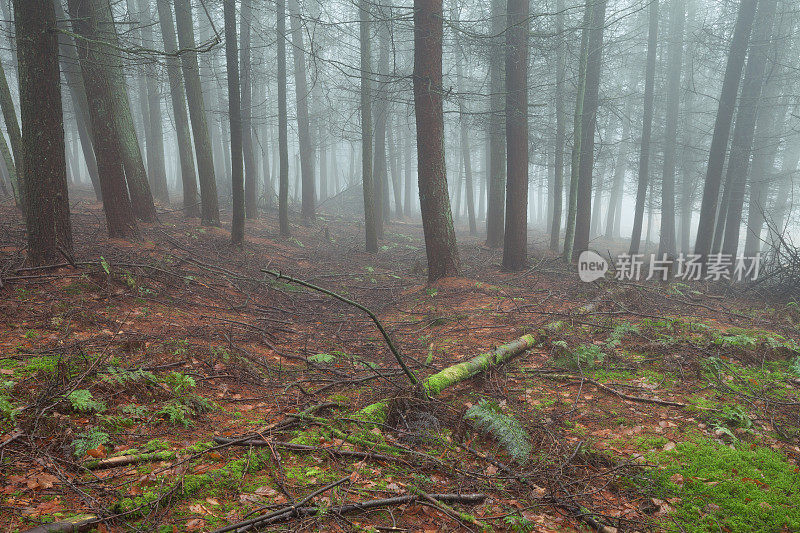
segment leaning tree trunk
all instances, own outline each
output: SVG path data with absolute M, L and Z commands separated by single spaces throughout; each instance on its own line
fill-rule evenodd
M 310 92 L 307 87 L 306 72 L 306 63 L 302 30 L 300 8 L 297 0 L 289 0 L 289 4 L 291 32 L 293 51 L 298 130 L 301 169 L 302 175 L 302 193 L 301 214 L 306 221 L 313 221 L 316 215 L 315 194 L 314 149 L 311 140 L 309 114 L 309 100 Z
M 639 253 L 646 198 L 648 189 L 651 140 L 654 105 L 654 86 L 658 37 L 658 27 L 659 7 L 658 0 L 653 0 L 650 6 L 647 56 L 644 103 L 644 114 L 640 150 L 636 201 L 634 215 L 634 222 L 630 246 L 630 255 L 635 255 Z
M 125 172 L 132 209 L 136 218 L 145 221 L 154 221 L 157 216 L 141 150 L 135 129 L 123 69 L 122 61 L 118 52 L 120 45 L 109 0 L 90 0 L 89 5 L 90 12 L 97 25 L 96 29 L 99 37 L 100 52 L 103 56 L 102 65 L 107 71 L 112 93 L 113 116 L 119 133 L 122 161 Z
M 372 97 L 369 77 L 371 72 L 370 19 L 370 0 L 359 0 L 358 4 L 360 25 L 360 55 L 361 75 L 360 84 L 361 105 L 362 173 L 362 182 L 365 218 L 366 246 L 366 252 L 378 252 L 377 238 L 378 240 L 375 190 L 373 181 L 372 164 L 372 122 L 371 109 Z
M 103 65 L 104 52 L 99 44 L 101 37 L 98 27 L 98 21 L 92 17 L 91 0 L 69 0 L 69 12 L 74 33 L 79 37 L 75 41 L 85 87 L 100 181 L 100 186 L 109 237 L 124 237 L 134 234 L 136 230 L 136 223 L 129 197 L 122 159 L 121 141 L 114 117 L 115 107 L 113 103 L 112 84 L 108 70 Z
M 242 139 L 242 120 L 236 24 L 236 0 L 224 0 L 224 12 L 226 63 L 228 86 L 228 94 L 231 140 L 232 180 L 232 194 L 233 200 L 231 240 L 233 244 L 241 245 L 244 241 L 245 199 L 243 168 Z
M 64 31 L 68 30 L 67 17 L 60 0 L 53 0 L 59 30 L 59 51 L 61 58 L 61 66 L 70 94 L 83 156 L 95 194 L 95 198 L 99 201 L 103 198 L 100 189 L 99 177 L 90 128 L 90 120 L 86 94 L 81 75 L 78 57 L 73 41 Z
M 593 5 L 592 20 L 589 34 L 585 81 L 585 87 L 581 131 L 582 136 L 579 163 L 579 172 L 574 242 L 572 251 L 579 254 L 588 249 L 589 242 L 591 214 L 592 176 L 594 157 L 594 146 L 599 100 L 599 89 L 602 65 L 603 36 L 605 24 L 606 0 L 595 0 Z
M 506 91 L 507 188 L 504 248 L 502 266 L 506 271 L 519 271 L 527 266 L 527 215 L 528 193 L 528 85 L 527 80 L 529 48 L 529 0 L 508 0 L 508 29 L 506 33 L 506 62 L 505 67 Z
M 180 68 L 180 61 L 176 55 L 178 50 L 177 40 L 171 7 L 168 0 L 156 0 L 159 16 L 159 20 L 166 53 L 166 62 L 177 141 L 180 163 L 184 213 L 188 217 L 200 217 L 197 193 L 197 182 L 189 123 L 186 107 L 186 101 L 184 85 Z
M 505 0 L 491 0 L 491 31 L 492 37 L 490 45 L 490 80 L 491 93 L 489 99 L 489 118 L 488 123 L 490 139 L 490 173 L 488 183 L 487 211 L 486 215 L 487 235 L 486 245 L 493 248 L 499 248 L 504 242 L 505 217 L 504 213 L 505 201 L 505 172 L 504 119 L 503 115 L 504 97 L 503 65 L 500 59 L 503 53 L 502 36 L 506 28 L 506 17 Z
M 777 0 L 760 0 L 753 38 L 749 52 L 735 124 L 726 180 L 726 187 L 730 186 L 730 195 L 726 218 L 724 237 L 722 244 L 722 253 L 735 257 L 738 250 L 744 197 L 751 155 L 757 115 L 764 82 L 764 77 L 777 4 Z
M 459 274 L 459 259 L 447 186 L 444 147 L 444 133 L 442 71 L 443 14 L 441 0 L 414 0 L 414 72 L 413 79 L 415 110 L 417 129 L 418 175 L 419 191 L 428 265 L 428 281 L 432 282 L 444 277 Z
M 24 216 L 26 207 L 25 202 L 25 184 L 24 161 L 24 151 L 21 131 L 18 120 L 16 111 L 2 63 L 0 61 L 0 106 L 6 126 L 6 131 L 8 135 L 15 164 L 15 172 L 12 176 L 12 186 L 16 186 L 16 190 L 19 197 L 18 201 Z
M 196 52 L 192 16 L 189 0 L 175 0 L 175 14 L 179 45 L 183 51 L 180 56 L 186 89 L 189 112 L 193 134 L 200 186 L 201 202 L 201 220 L 204 225 L 219 225 L 219 213 L 217 191 L 211 142 L 208 127 Z
M 33 266 L 57 262 L 60 253 L 72 256 L 72 236 L 67 185 L 65 143 L 55 11 L 51 1 L 35 2 L 28 0 L 14 0 L 14 14 L 19 75 L 20 111 L 22 122 L 23 166 L 28 170 L 25 189 L 26 223 L 28 239 L 27 259 Z
M 737 95 L 758 0 L 741 0 L 733 35 L 728 54 L 725 74 L 721 91 L 712 139 L 702 200 L 694 253 L 707 257 L 711 250 L 723 170 L 733 117 L 736 106 Z

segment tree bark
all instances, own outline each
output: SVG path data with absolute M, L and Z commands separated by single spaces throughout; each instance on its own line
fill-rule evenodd
M 606 222 L 605 235 L 606 239 L 618 238 L 621 213 L 621 209 L 624 190 L 624 183 L 627 170 L 629 146 L 630 126 L 629 114 L 627 112 L 623 119 L 621 136 L 619 142 L 619 148 L 615 164 L 613 181 L 609 201 Z
M 17 49 L 20 108 L 22 123 L 23 166 L 27 169 L 25 190 L 26 224 L 28 239 L 27 260 L 32 266 L 56 262 L 61 252 L 72 255 L 72 235 L 69 208 L 64 130 L 55 11 L 52 2 L 46 1 L 14 0 L 14 17 Z
M 718 200 L 730 131 L 736 104 L 738 90 L 758 0 L 741 0 L 733 35 L 731 41 L 712 139 L 703 193 L 695 247 L 695 253 L 706 257 L 711 251 L 715 220 L 717 216 Z
M 201 201 L 201 222 L 205 225 L 219 225 L 219 213 L 217 191 L 211 143 L 206 115 L 195 45 L 193 22 L 189 0 L 175 0 L 175 14 L 179 45 L 182 51 L 180 55 L 194 140 L 197 165 L 199 177 Z
M 646 73 L 645 82 L 644 111 L 643 125 L 640 150 L 636 201 L 634 215 L 634 222 L 630 246 L 630 255 L 638 254 L 641 241 L 643 219 L 646 199 L 649 183 L 649 172 L 651 141 L 654 101 L 654 84 L 658 38 L 658 27 L 659 7 L 658 0 L 653 0 L 650 6 Z
M 162 36 L 166 53 L 166 62 L 177 140 L 183 196 L 183 204 L 185 216 L 190 217 L 200 217 L 197 192 L 197 178 L 192 150 L 192 143 L 186 104 L 185 90 L 180 67 L 180 61 L 177 56 L 178 46 L 173 19 L 172 9 L 168 0 L 156 0 Z
M 508 28 L 506 32 L 506 64 L 505 68 L 506 90 L 507 187 L 505 233 L 503 259 L 502 264 L 505 271 L 518 271 L 527 267 L 527 214 L 529 179 L 528 172 L 528 85 L 527 81 L 529 48 L 529 0 L 508 0 Z
M 18 120 L 17 114 L 8 84 L 5 71 L 0 61 L 0 108 L 2 112 L 14 159 L 15 167 L 15 171 L 12 175 L 12 186 L 15 186 L 19 197 L 18 201 L 24 216 L 26 207 L 24 160 L 24 151 L 20 126 Z
M 315 219 L 315 195 L 314 149 L 311 140 L 309 114 L 309 100 L 310 92 L 307 86 L 305 53 L 301 23 L 300 8 L 297 0 L 289 0 L 289 8 L 293 50 L 294 68 L 300 160 L 302 175 L 302 195 L 301 214 L 307 222 Z
M 417 128 L 418 178 L 420 200 L 428 264 L 428 281 L 432 282 L 444 277 L 457 275 L 459 271 L 459 260 L 447 187 L 444 147 L 444 135 L 442 69 L 443 15 L 442 0 L 414 0 L 414 72 L 413 76 L 415 111 Z

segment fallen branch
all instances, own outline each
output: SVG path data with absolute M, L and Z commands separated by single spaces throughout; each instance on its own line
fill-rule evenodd
M 258 439 L 253 439 L 241 441 L 224 437 L 214 437 L 214 441 L 221 444 L 231 444 L 243 446 L 272 447 L 301 452 L 323 452 L 333 456 L 348 457 L 352 457 L 362 459 L 371 459 L 388 462 L 399 462 L 401 459 L 387 455 L 369 452 L 362 452 L 354 450 L 348 450 L 329 446 L 321 447 L 276 441 L 269 441 Z
M 251 525 L 244 522 L 231 525 L 214 531 L 211 533 L 225 533 L 229 531 L 244 532 L 255 526 L 260 527 L 288 520 L 294 517 L 312 516 L 323 512 L 336 515 L 358 512 L 381 507 L 401 505 L 414 502 L 424 498 L 416 494 L 408 494 L 389 498 L 330 507 L 322 507 L 311 506 L 305 507 L 298 505 L 285 508 L 258 519 L 253 519 L 247 522 L 257 521 Z M 460 503 L 476 505 L 487 499 L 485 494 L 475 493 L 477 494 L 429 494 L 431 498 L 437 501 L 447 503 Z
M 325 294 L 357 308 L 366 313 L 375 324 L 382 335 L 392 353 L 400 366 L 410 381 L 415 387 L 419 387 L 419 381 L 407 365 L 399 350 L 395 345 L 377 317 L 371 310 L 356 302 L 329 290 L 299 279 L 266 269 L 260 271 L 275 277 L 276 281 L 282 280 L 300 285 Z

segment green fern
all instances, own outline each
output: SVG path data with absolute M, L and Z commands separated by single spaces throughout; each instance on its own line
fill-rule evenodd
M 79 389 L 71 392 L 66 396 L 74 410 L 82 412 L 100 412 L 106 409 L 105 403 L 94 399 L 90 391 L 83 389 Z
M 109 442 L 110 438 L 109 434 L 96 427 L 92 427 L 77 435 L 72 444 L 76 458 L 77 457 L 81 457 L 85 455 L 88 450 L 94 449 L 101 445 L 105 445 Z
M 497 440 L 500 444 L 511 456 L 518 463 L 523 464 L 527 462 L 531 453 L 530 435 L 525 430 L 518 420 L 504 413 L 496 402 L 483 399 L 469 409 L 464 416 L 475 428 L 490 435 Z

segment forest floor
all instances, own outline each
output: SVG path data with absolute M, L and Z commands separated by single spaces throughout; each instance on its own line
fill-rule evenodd
M 292 224 L 292 237 L 279 237 L 273 213 L 248 224 L 244 249 L 230 246 L 228 220 L 222 228 L 202 227 L 174 212 L 161 212 L 159 224 L 142 225 L 140 237 L 130 242 L 105 238 L 101 206 L 84 199 L 73 210 L 76 264 L 35 270 L 23 267 L 24 228 L 12 205 L 0 206 L 0 531 L 19 531 L 89 513 L 105 520 L 84 527 L 101 531 L 211 531 L 252 518 L 254 528 L 307 531 L 762 531 L 800 531 L 800 349 L 797 345 L 800 310 L 795 302 L 767 302 L 754 293 L 698 284 L 583 282 L 540 244 L 532 247 L 530 270 L 514 274 L 500 272 L 500 251 L 485 248 L 480 239 L 458 233 L 464 276 L 427 286 L 421 224 L 390 223 L 378 254 L 363 253 L 363 226 L 354 218 L 323 214 L 313 225 Z M 372 321 L 361 311 L 325 295 L 264 274 L 264 267 L 322 286 L 367 306 L 380 318 L 415 373 L 422 378 L 531 332 L 539 340 L 535 347 L 424 402 L 415 394 Z M 389 409 L 362 409 L 386 399 Z

